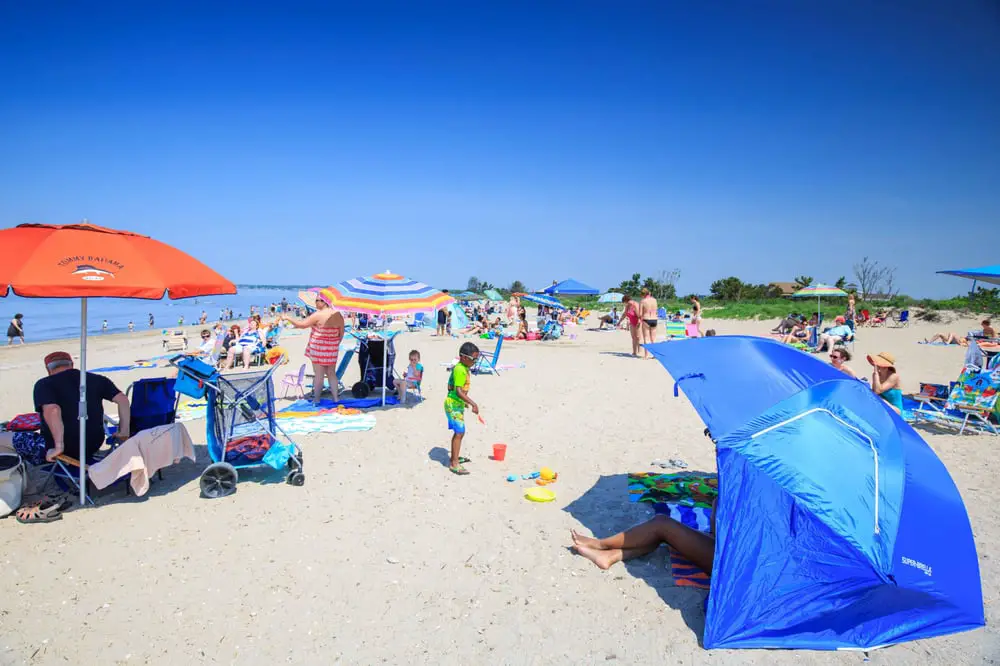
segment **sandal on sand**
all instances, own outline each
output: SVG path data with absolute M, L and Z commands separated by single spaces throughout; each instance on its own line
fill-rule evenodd
M 464 457 L 459 457 L 458 460 L 459 464 L 462 465 L 472 462 L 470 458 Z
M 19 523 L 26 524 L 47 523 L 62 519 L 61 507 L 62 502 L 45 499 L 37 503 L 20 508 L 17 512 L 16 519 Z
M 457 475 L 468 475 L 470 474 L 468 470 L 467 471 L 461 463 L 458 467 L 449 467 L 449 470 L 453 473 Z

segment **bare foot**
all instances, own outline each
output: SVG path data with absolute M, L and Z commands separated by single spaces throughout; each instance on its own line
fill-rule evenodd
M 620 549 L 608 550 L 602 550 L 593 548 L 583 545 L 577 545 L 573 547 L 577 553 L 589 560 L 603 570 L 609 569 L 612 565 L 621 560 L 622 553 Z
M 598 550 L 604 549 L 600 545 L 599 540 L 594 538 L 581 535 L 574 530 L 571 530 L 571 535 L 574 546 L 584 546 Z

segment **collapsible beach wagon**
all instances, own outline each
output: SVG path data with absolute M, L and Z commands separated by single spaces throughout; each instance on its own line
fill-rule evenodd
M 238 479 L 238 469 L 268 466 L 276 469 L 289 468 L 286 480 L 289 485 L 302 486 L 305 481 L 301 449 L 280 426 L 275 418 L 273 373 L 280 363 L 255 371 L 222 375 L 214 368 L 199 359 L 187 356 L 177 356 L 170 361 L 179 370 L 175 390 L 196 399 L 207 399 L 207 417 L 206 434 L 208 451 L 212 462 L 200 476 L 200 485 L 203 496 L 213 498 L 226 496 L 235 492 Z

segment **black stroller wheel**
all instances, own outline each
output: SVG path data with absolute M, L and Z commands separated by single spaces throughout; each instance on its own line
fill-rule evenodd
M 238 480 L 238 474 L 235 468 L 228 463 L 220 462 L 211 465 L 205 469 L 200 478 L 200 485 L 202 497 L 215 499 L 231 495 L 236 492 Z
M 352 386 L 351 392 L 354 398 L 359 399 L 367 398 L 371 390 L 370 386 L 365 381 L 360 381 Z
M 292 471 L 287 475 L 286 481 L 289 485 L 296 486 L 303 486 L 305 478 L 304 473 L 300 471 Z

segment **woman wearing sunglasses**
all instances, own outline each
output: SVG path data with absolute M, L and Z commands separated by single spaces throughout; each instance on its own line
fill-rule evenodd
M 857 378 L 856 374 L 850 367 L 846 365 L 846 362 L 851 360 L 851 356 L 848 350 L 842 347 L 834 347 L 830 354 L 831 365 L 849 376 L 853 378 Z

